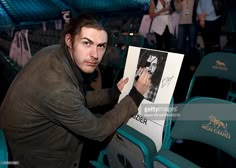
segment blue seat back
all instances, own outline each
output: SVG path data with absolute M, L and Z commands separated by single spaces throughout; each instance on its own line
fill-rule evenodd
M 171 132 L 171 137 L 175 139 L 183 139 L 195 141 L 210 145 L 227 153 L 236 159 L 236 148 L 235 144 L 236 140 L 236 121 L 235 123 L 236 115 L 236 104 L 232 102 L 220 99 L 215 98 L 203 97 L 196 97 L 189 100 L 180 113 L 180 116 L 174 125 Z
M 7 145 L 4 134 L 2 130 L 0 130 L 0 166 L 1 168 L 5 168 L 9 167 L 7 166 L 8 156 L 8 152 Z
M 223 52 L 213 52 L 215 53 L 211 53 L 203 57 L 194 74 L 191 80 L 187 94 L 185 100 L 187 100 L 190 98 L 192 91 L 194 85 L 197 78 L 200 77 L 214 77 L 228 80 L 234 82 L 236 82 L 236 77 L 235 73 L 236 65 L 236 54 Z

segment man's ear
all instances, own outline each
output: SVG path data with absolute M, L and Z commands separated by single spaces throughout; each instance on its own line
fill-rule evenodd
M 72 48 L 72 42 L 71 35 L 70 34 L 66 34 L 65 37 L 65 44 L 66 44 L 68 48 Z

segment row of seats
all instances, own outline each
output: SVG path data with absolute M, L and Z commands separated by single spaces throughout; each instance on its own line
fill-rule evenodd
M 168 127 L 165 131 L 163 146 L 160 151 L 155 151 L 155 146 L 151 140 L 134 129 L 126 125 L 124 125 L 118 129 L 117 134 L 123 138 L 123 144 L 125 139 L 129 141 L 135 146 L 139 156 L 131 159 L 140 159 L 134 163 L 136 164 L 140 164 L 144 167 L 159 167 L 160 164 L 169 167 L 202 167 L 195 163 L 171 151 L 171 145 L 176 142 L 174 141 L 179 139 L 196 141 L 210 145 L 229 154 L 231 157 L 236 157 L 234 142 L 235 142 L 235 130 L 236 123 L 233 121 L 236 116 L 235 112 L 236 108 L 235 103 L 229 101 L 211 97 L 191 97 L 192 88 L 197 78 L 202 76 L 209 77 L 214 77 L 227 79 L 236 83 L 236 79 L 233 71 L 236 57 L 233 53 L 220 53 L 213 53 L 204 57 L 197 69 L 190 84 L 186 99 L 184 106 L 180 111 L 181 117 L 171 123 L 173 124 L 173 128 Z M 125 158 L 129 150 L 126 150 L 126 153 L 121 153 L 118 158 L 128 159 L 121 164 L 134 164 L 128 160 L 132 158 Z M 4 148 L 4 141 L 0 149 L 2 150 L 1 157 L 6 158 L 6 148 Z M 100 161 L 92 163 L 98 167 L 105 164 Z M 171 121 L 171 118 L 167 118 L 166 122 L 166 128 L 171 125 L 167 121 Z M 103 151 L 103 156 L 107 153 Z M 4 140 L 4 138 L 0 139 Z
M 122 167 L 133 167 L 154 168 L 164 167 L 179 168 L 208 167 L 210 165 L 221 167 L 233 167 L 236 162 L 236 149 L 235 144 L 236 138 L 236 133 L 234 130 L 236 126 L 235 118 L 236 120 L 236 102 L 235 104 L 236 97 L 235 90 L 232 90 L 230 86 L 226 93 L 225 97 L 217 97 L 197 95 L 193 95 L 193 89 L 197 89 L 197 80 L 199 80 L 203 77 L 211 80 L 216 77 L 219 80 L 226 80 L 232 83 L 236 83 L 236 77 L 234 73 L 236 61 L 236 55 L 232 53 L 216 52 L 204 56 L 197 68 L 191 80 L 185 100 L 182 104 L 171 104 L 170 107 L 174 106 L 178 106 L 178 113 L 180 117 L 172 118 L 173 111 L 169 111 L 165 123 L 164 137 L 162 147 L 160 151 L 156 151 L 154 143 L 150 138 L 125 124 L 117 130 L 116 134 L 113 138 L 111 142 L 105 150 L 101 152 L 97 161 L 92 161 L 93 165 L 98 168 L 105 167 L 116 167 L 117 164 Z M 194 143 L 202 146 L 202 153 L 199 154 L 204 156 L 206 148 L 212 147 L 218 154 L 213 153 L 209 156 L 203 158 L 204 162 L 199 160 L 200 156 L 196 158 L 192 158 L 183 154 L 186 149 L 182 148 L 180 149 L 182 154 L 173 150 L 173 145 L 182 141 L 184 142 L 189 141 L 193 143 L 189 150 L 194 153 L 195 148 Z M 207 165 L 205 160 L 215 156 L 218 158 L 212 163 Z M 218 93 L 222 88 L 219 84 L 216 88 Z M 108 160 L 108 163 L 104 161 L 105 156 Z
M 187 163 L 187 165 L 195 165 L 190 162 L 177 155 L 170 152 L 170 145 L 175 142 L 171 139 L 177 138 L 178 139 L 184 139 L 185 135 L 180 135 L 178 127 L 183 124 L 176 124 L 180 122 L 176 121 L 172 123 L 176 129 L 172 130 L 166 130 L 165 134 L 170 136 L 165 136 L 163 146 L 165 145 L 165 148 L 160 152 L 155 151 L 152 146 L 152 142 L 144 135 L 125 125 L 118 130 L 117 132 L 120 136 L 124 137 L 133 143 L 143 151 L 139 152 L 144 156 L 139 158 L 141 158 L 139 163 L 141 163 L 144 161 L 143 167 L 155 167 L 161 163 L 162 164 L 168 167 L 178 167 L 180 163 Z M 214 55 L 205 56 L 201 63 L 197 69 L 193 79 L 193 83 L 197 76 L 205 75 L 206 76 L 211 76 L 215 75 L 219 78 L 230 78 L 234 77 L 233 72 L 234 62 L 236 62 L 234 59 L 235 55 L 229 53 L 229 57 L 226 53 L 214 53 Z M 144 41 L 145 39 L 139 35 L 125 34 L 117 33 L 119 34 L 114 34 L 113 41 L 112 49 L 115 50 L 109 52 L 105 58 L 110 59 L 103 62 L 105 66 L 109 66 L 117 63 L 111 56 L 117 56 L 117 60 L 124 59 L 119 63 L 117 64 L 119 70 L 123 70 L 126 56 L 128 48 L 130 45 L 142 47 L 145 46 Z M 193 86 L 192 81 L 190 88 L 186 98 L 186 104 L 207 103 L 230 103 L 227 101 L 223 101 L 218 99 L 208 98 L 203 98 L 205 97 L 191 99 L 190 97 Z M 36 44 L 41 38 L 37 38 L 32 41 L 31 46 L 35 45 L 35 48 L 39 46 L 40 47 L 34 50 L 36 51 L 45 44 L 48 38 L 43 39 L 41 44 Z M 210 127 L 205 127 L 210 129 L 214 128 L 214 122 L 210 120 L 205 118 L 205 122 L 207 120 Z M 233 128 L 234 124 L 217 117 L 215 118 L 223 123 L 231 124 Z M 188 116 L 188 111 L 190 110 L 192 116 L 192 110 L 187 107 L 182 110 L 180 114 L 185 114 L 185 109 Z M 214 112 L 210 113 L 214 116 L 221 114 L 222 111 L 216 110 L 219 112 Z M 105 165 L 100 161 L 94 163 L 94 165 Z M 204 134 L 206 132 L 203 132 L 204 135 L 204 139 L 207 139 L 210 134 Z M 202 126 L 204 122 L 198 122 L 197 126 L 201 125 Z M 166 158 L 169 157 L 175 158 L 172 161 Z M 124 156 L 120 156 L 121 160 L 125 160 Z M 174 160 L 180 160 L 180 162 L 173 163 Z M 35 36 L 29 37 L 29 40 L 35 38 Z M 210 115 L 208 110 L 205 117 Z M 118 51 L 116 55 L 114 55 L 114 51 Z M 222 140 L 222 144 L 229 142 L 226 142 Z M 166 126 L 171 126 L 169 122 Z M 217 142 L 217 137 L 213 140 Z M 207 72 L 213 74 L 204 74 Z M 231 151 L 225 151 L 231 154 Z M 9 43 L 5 45 L 9 47 Z M 170 119 L 165 121 L 171 121 L 171 117 Z M 189 132 L 185 131 L 188 133 L 194 130 L 190 130 Z M 228 146 L 232 148 L 232 144 Z M 234 95 L 235 94 L 229 94 L 230 96 Z M 118 77 L 114 80 L 117 81 Z M 231 80 L 235 82 L 235 79 Z M 231 90 L 229 93 L 233 93 Z M 202 109 L 203 112 L 206 109 Z M 195 115 L 196 111 L 193 111 Z M 219 126 L 220 129 L 223 126 Z M 103 152 L 104 155 L 107 152 Z M 229 134 L 232 136 L 234 134 Z M 127 164 L 129 162 L 126 160 Z M 186 128 L 188 128 L 188 124 Z M 230 130 L 226 130 L 229 132 Z M 182 136 L 181 138 L 178 136 Z M 149 141 L 146 143 L 145 141 Z

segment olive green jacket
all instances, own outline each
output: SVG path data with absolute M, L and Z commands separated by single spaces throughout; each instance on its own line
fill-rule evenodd
M 4 131 L 6 137 L 14 160 L 20 163 L 19 167 L 40 168 L 64 168 L 77 167 L 79 162 L 84 137 L 94 140 L 102 141 L 110 135 L 115 132 L 120 125 L 125 122 L 138 111 L 137 106 L 131 97 L 127 96 L 112 109 L 99 118 L 90 112 L 89 108 L 94 106 L 103 105 L 111 103 L 114 99 L 111 88 L 98 91 L 88 92 L 85 99 L 83 92 L 83 79 L 79 70 L 74 67 L 67 50 L 58 45 L 54 45 L 45 48 L 39 51 L 18 74 L 11 85 L 3 102 L 0 111 L 0 124 Z

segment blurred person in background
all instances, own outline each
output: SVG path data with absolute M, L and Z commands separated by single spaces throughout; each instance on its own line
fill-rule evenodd
M 184 57 L 187 59 L 191 66 L 194 66 L 199 58 L 198 57 L 196 49 L 197 37 L 197 19 L 196 10 L 198 2 L 198 0 L 175 0 L 174 3 L 176 11 L 179 15 L 178 31 L 177 40 L 177 48 L 178 52 L 179 52 L 186 55 L 188 57 Z
M 225 1 L 223 0 L 199 0 L 197 8 L 197 12 L 199 23 L 201 30 L 201 34 L 203 39 L 204 45 L 204 51 L 205 55 L 212 52 L 216 52 L 221 50 L 220 42 L 220 38 L 221 30 L 223 24 L 225 12 Z
M 171 18 L 171 13 L 173 10 L 171 7 L 171 1 L 169 0 L 152 0 L 150 1 L 149 10 L 149 14 L 152 19 L 152 24 L 150 30 L 150 32 L 154 32 L 156 36 L 157 49 L 167 51 L 171 50 L 170 49 L 170 42 L 173 32 L 173 30 Z

